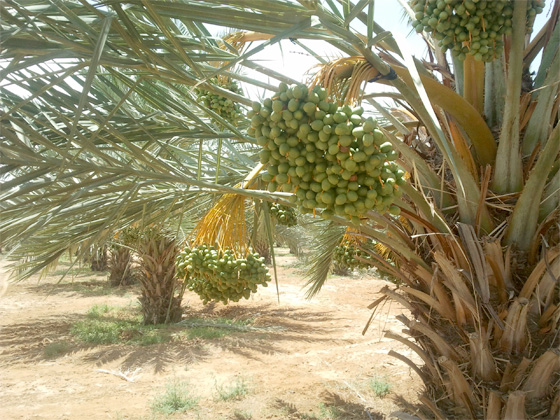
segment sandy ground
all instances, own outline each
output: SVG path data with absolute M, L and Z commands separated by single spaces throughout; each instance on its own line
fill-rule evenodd
M 78 342 L 70 333 L 73 324 L 85 318 L 91 306 L 104 304 L 121 307 L 137 304 L 138 289 L 134 286 L 110 290 L 106 286 L 106 274 L 85 273 L 57 284 L 60 276 L 49 276 L 39 282 L 35 279 L 10 285 L 0 299 L 0 419 L 148 419 L 165 418 L 151 410 L 152 401 L 171 383 L 186 382 L 192 394 L 199 398 L 197 408 L 169 417 L 175 419 L 217 420 L 306 419 L 390 419 L 390 413 L 404 409 L 403 401 L 414 403 L 421 388 L 420 380 L 408 366 L 387 354 L 392 349 L 416 361 L 415 355 L 401 344 L 381 337 L 383 331 L 401 332 L 402 327 L 394 317 L 404 311 L 396 303 L 387 304 L 379 311 L 366 334 L 361 333 L 372 312 L 366 307 L 379 296 L 379 290 L 387 283 L 370 274 L 331 278 L 318 296 L 309 302 L 304 298 L 302 271 L 297 259 L 283 250 L 279 250 L 280 304 L 273 284 L 246 300 L 225 306 L 221 304 L 203 306 L 195 293 L 187 292 L 184 298 L 188 316 L 207 317 L 221 316 L 237 320 L 253 319 L 254 331 L 236 332 L 221 338 L 192 340 L 142 346 L 129 344 L 89 345 Z M 230 386 L 240 380 L 247 385 L 249 393 L 238 401 L 219 401 L 217 388 Z M 369 385 L 373 377 L 391 384 L 390 394 L 379 398 Z M 67 351 L 54 357 L 47 357 L 44 348 L 58 342 L 71 343 Z M 136 373 L 133 383 L 99 369 L 113 372 Z

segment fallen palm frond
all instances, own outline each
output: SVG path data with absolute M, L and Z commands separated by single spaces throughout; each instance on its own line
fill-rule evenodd
M 143 369 L 141 368 L 136 368 L 135 370 L 131 371 L 132 370 L 120 371 L 101 369 L 97 369 L 96 371 L 103 373 L 114 375 L 129 382 L 135 382 L 135 380 L 141 375 L 137 374 Z

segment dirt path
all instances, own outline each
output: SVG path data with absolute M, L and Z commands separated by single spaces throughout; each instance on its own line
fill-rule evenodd
M 254 329 L 246 332 L 236 332 L 221 338 L 193 340 L 143 346 L 125 344 L 88 346 L 78 343 L 69 333 L 73 324 L 85 318 L 88 310 L 94 305 L 128 306 L 136 304 L 137 291 L 134 287 L 112 291 L 105 288 L 105 276 L 79 275 L 70 283 L 56 284 L 57 277 L 11 285 L 0 299 L 0 410 L 2 419 L 159 419 L 150 409 L 154 397 L 161 394 L 167 384 L 186 381 L 199 400 L 197 408 L 170 418 L 213 420 L 242 419 L 386 419 L 391 412 L 402 409 L 399 399 L 414 402 L 420 385 L 419 380 L 404 363 L 387 355 L 390 348 L 416 361 L 413 354 L 401 344 L 382 338 L 382 330 L 401 331 L 400 323 L 394 317 L 403 311 L 395 303 L 382 309 L 364 337 L 361 332 L 371 313 L 366 307 L 379 296 L 378 291 L 387 283 L 370 276 L 333 277 L 315 300 L 307 301 L 303 297 L 301 273 L 293 256 L 279 256 L 280 304 L 273 284 L 247 300 L 225 306 L 220 304 L 203 306 L 195 294 L 187 293 L 184 300 L 189 315 L 201 317 L 216 316 L 239 320 L 251 319 Z M 237 379 L 248 385 L 248 394 L 239 400 L 226 402 L 217 400 L 217 387 L 234 384 Z M 389 383 L 392 391 L 383 398 L 377 396 L 370 384 L 373 378 Z M 57 342 L 70 343 L 70 348 L 57 357 L 46 357 L 45 348 Z M 136 373 L 135 382 L 130 382 L 99 370 Z

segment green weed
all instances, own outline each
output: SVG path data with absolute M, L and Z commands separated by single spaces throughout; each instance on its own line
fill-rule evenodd
M 251 412 L 242 410 L 236 409 L 233 414 L 233 420 L 252 420 L 253 418 L 252 414 Z
M 94 305 L 87 313 L 87 318 L 74 324 L 70 332 L 80 341 L 93 344 L 103 344 L 130 343 L 142 345 L 149 345 L 170 341 L 171 335 L 167 326 L 142 325 L 142 317 L 137 308 L 117 308 L 104 305 Z
M 82 275 L 83 276 L 87 275 L 92 276 L 100 275 L 101 273 L 97 272 L 93 272 L 90 267 L 86 266 L 79 266 L 75 265 L 69 269 L 70 265 L 68 264 L 63 264 L 59 265 L 60 268 L 49 274 L 56 276 L 68 276 L 73 277 Z
M 242 320 L 234 320 L 226 318 L 196 318 L 192 317 L 180 323 L 188 328 L 185 333 L 188 339 L 194 339 L 198 338 L 203 339 L 211 339 L 220 338 L 236 332 L 241 332 L 245 331 L 245 327 L 251 324 L 253 321 L 252 319 Z
M 198 338 L 203 339 L 211 339 L 220 338 L 225 336 L 231 334 L 231 332 L 224 329 L 213 327 L 192 327 L 188 329 L 187 334 L 187 339 L 194 339 Z
M 102 305 L 95 305 L 88 310 L 87 315 L 89 318 L 93 318 L 95 319 L 100 318 L 104 315 L 115 309 L 117 309 L 104 304 Z
M 235 381 L 235 383 L 229 386 L 218 385 L 216 382 L 215 386 L 218 394 L 218 399 L 222 401 L 239 400 L 246 396 L 249 392 L 248 386 L 243 379 L 238 377 Z
M 107 344 L 124 343 L 142 345 L 150 345 L 168 342 L 174 338 L 199 339 L 209 340 L 223 337 L 233 333 L 247 331 L 247 326 L 252 323 L 253 319 L 241 320 L 235 320 L 224 318 L 192 318 L 175 325 L 143 325 L 139 307 L 113 307 L 104 304 L 92 306 L 88 311 L 86 319 L 75 323 L 70 332 L 80 341 L 93 344 Z M 176 331 L 182 327 L 183 331 Z
M 184 412 L 195 408 L 198 404 L 198 398 L 191 395 L 186 382 L 180 382 L 174 381 L 166 386 L 165 392 L 155 398 L 152 404 L 152 411 L 165 414 L 171 414 L 179 412 Z
M 124 331 L 134 327 L 128 323 L 121 321 L 113 321 L 93 318 L 78 322 L 74 324 L 70 332 L 81 341 L 86 343 L 97 344 L 112 344 L 120 342 L 121 335 Z
M 374 376 L 369 382 L 369 386 L 371 390 L 375 393 L 375 395 L 381 398 L 388 394 L 390 392 L 391 388 L 391 383 L 387 382 L 385 378 L 380 378 L 376 376 Z
M 49 359 L 56 358 L 61 356 L 69 351 L 71 346 L 69 342 L 63 341 L 55 342 L 46 345 L 43 351 L 44 357 Z
M 327 405 L 323 403 L 322 402 L 319 406 L 320 412 L 320 418 L 324 420 L 334 420 L 339 418 L 341 414 L 340 410 L 335 406 L 331 405 Z

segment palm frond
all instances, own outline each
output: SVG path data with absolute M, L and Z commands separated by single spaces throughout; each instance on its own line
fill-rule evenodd
M 306 276 L 307 280 L 304 286 L 307 290 L 305 295 L 309 300 L 318 293 L 326 282 L 331 266 L 335 249 L 339 245 L 345 233 L 345 227 L 330 223 L 319 223 L 314 227 L 318 232 L 310 248 L 311 255 Z

